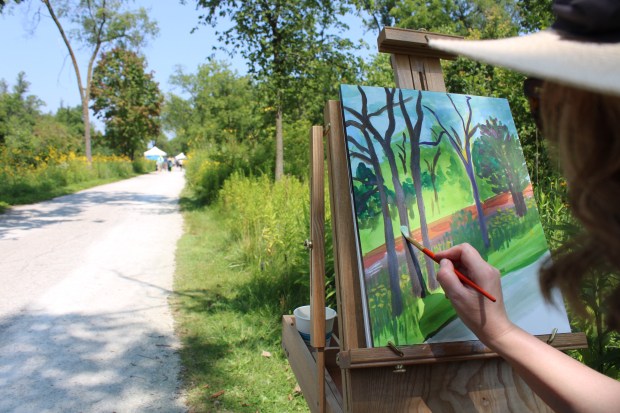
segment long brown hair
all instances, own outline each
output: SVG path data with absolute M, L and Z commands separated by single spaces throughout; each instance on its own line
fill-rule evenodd
M 578 310 L 584 309 L 581 300 L 581 286 L 588 277 L 606 276 L 611 273 L 620 273 L 620 98 L 546 82 L 542 90 L 541 109 L 543 133 L 555 146 L 568 186 L 569 200 L 574 216 L 582 223 L 583 232 L 564 246 L 553 258 L 553 262 L 542 269 L 540 281 L 543 292 L 549 299 L 552 287 L 559 287 L 571 305 Z M 608 324 L 617 330 L 620 326 L 620 286 L 607 298 Z

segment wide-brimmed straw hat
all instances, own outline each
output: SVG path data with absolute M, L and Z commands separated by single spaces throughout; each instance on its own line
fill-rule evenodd
M 464 56 L 486 63 L 511 69 L 527 75 L 605 94 L 620 95 L 620 0 L 555 0 L 553 7 L 557 20 L 550 29 L 533 34 L 517 37 L 493 40 L 461 40 L 429 39 L 429 47 Z

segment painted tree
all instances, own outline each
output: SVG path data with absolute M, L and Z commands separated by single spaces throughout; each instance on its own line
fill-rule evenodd
M 409 215 L 404 192 L 400 177 L 396 156 L 392 147 L 396 125 L 394 110 L 396 103 L 394 98 L 396 89 L 385 88 L 385 105 L 373 112 L 369 112 L 368 105 L 368 99 L 362 87 L 358 87 L 361 99 L 361 112 L 349 107 L 344 107 L 345 112 L 353 116 L 345 121 L 345 126 L 352 126 L 359 130 L 364 137 L 364 141 L 360 142 L 348 135 L 349 148 L 355 148 L 356 152 L 351 152 L 353 157 L 363 160 L 372 166 L 379 182 L 383 182 L 383 172 L 381 166 L 383 160 L 375 148 L 375 143 L 381 148 L 381 152 L 387 161 L 391 177 L 391 182 L 394 189 L 394 203 L 398 212 L 400 225 L 409 228 Z M 384 212 L 384 232 L 388 257 L 388 269 L 390 276 L 391 287 L 400 289 L 398 278 L 398 265 L 396 259 L 396 247 L 394 239 L 395 235 L 389 211 L 388 203 L 383 204 Z M 421 275 L 419 263 L 415 255 L 406 250 L 405 257 L 414 295 L 418 297 L 425 297 L 427 293 L 426 287 Z M 386 130 L 379 130 L 372 120 L 379 119 L 383 124 L 387 117 Z M 390 261 L 394 259 L 396 269 L 389 267 Z
M 388 277 L 390 286 L 392 315 L 397 316 L 401 314 L 403 309 L 402 294 L 400 287 L 399 280 L 398 260 L 396 255 L 395 234 L 392 224 L 387 193 L 384 178 L 380 166 L 380 161 L 374 148 L 368 148 L 362 145 L 358 145 L 358 150 L 350 151 L 350 156 L 371 165 L 375 179 L 374 185 L 378 193 L 383 221 L 383 227 L 386 244 L 386 257 Z M 362 134 L 364 134 L 365 140 L 370 140 L 369 133 L 362 128 L 358 128 Z M 352 127 L 358 124 L 354 121 L 345 121 Z M 348 134 L 347 139 L 349 142 L 354 141 L 353 137 Z M 374 182 L 367 182 L 368 185 Z
M 521 147 L 518 138 L 509 132 L 508 127 L 495 118 L 490 118 L 485 123 L 480 125 L 480 138 L 474 143 L 473 152 L 476 173 L 480 178 L 485 179 L 491 184 L 492 190 L 496 193 L 509 191 L 514 203 L 516 216 L 523 217 L 527 212 L 527 206 L 524 198 L 523 191 L 529 182 L 525 160 L 522 155 Z
M 473 110 L 470 102 L 472 98 L 469 96 L 464 97 L 467 110 L 466 118 L 461 112 L 455 103 L 452 96 L 447 93 L 447 97 L 460 121 L 460 125 L 456 126 L 445 123 L 440 117 L 431 107 L 425 105 L 424 108 L 430 112 L 446 137 L 457 154 L 464 168 L 472 189 L 472 196 L 476 207 L 477 217 L 484 246 L 488 248 L 490 244 L 487 226 L 474 170 L 474 165 L 471 151 L 472 151 L 473 138 L 479 126 L 472 123 Z M 459 133 L 456 128 L 460 129 Z
M 422 180 L 421 167 L 420 144 L 420 139 L 424 115 L 422 108 L 422 93 L 418 91 L 415 107 L 416 116 L 414 125 L 408 112 L 402 90 L 399 93 L 398 103 L 404 119 L 409 137 L 411 150 L 409 159 L 412 178 L 416 196 L 419 221 L 423 244 L 430 248 L 430 239 L 426 217 L 425 203 L 422 194 Z M 429 284 L 429 288 L 433 290 L 439 287 L 435 274 L 434 261 L 425 256 L 425 261 Z
M 138 149 L 145 148 L 149 142 L 157 137 L 160 133 L 160 112 L 163 98 L 158 85 L 153 79 L 153 74 L 145 72 L 146 66 L 145 59 L 134 52 L 121 48 L 115 48 L 103 54 L 94 70 L 91 90 L 95 115 L 104 121 L 106 129 L 105 137 L 109 142 L 109 146 L 132 159 Z
M 433 200 L 432 207 L 434 213 L 440 213 L 439 194 L 438 187 L 443 177 L 438 166 L 439 161 L 441 154 L 441 146 L 438 146 L 444 133 L 436 128 L 432 128 L 431 133 L 433 140 L 437 144 L 431 159 L 425 158 L 423 159 L 426 166 L 431 188 L 433 189 Z
M 346 59 L 344 52 L 349 45 L 332 32 L 342 26 L 340 16 L 344 15 L 345 9 L 341 3 L 325 0 L 277 0 L 273 1 L 257 0 L 197 0 L 197 5 L 205 9 L 206 13 L 202 18 L 203 22 L 215 27 L 221 17 L 227 16 L 233 23 L 229 29 L 217 32 L 221 48 L 231 53 L 239 52 L 248 62 L 249 72 L 265 91 L 266 106 L 273 109 L 275 116 L 275 178 L 280 179 L 284 172 L 283 120 L 285 109 L 301 106 L 294 96 L 309 86 L 305 83 L 314 77 L 319 63 L 321 68 L 327 70 L 341 67 Z
M 82 106 L 82 115 L 84 123 L 84 138 L 85 154 L 90 163 L 92 159 L 90 118 L 89 107 L 91 96 L 93 69 L 100 52 L 107 50 L 121 43 L 125 45 L 138 48 L 144 44 L 146 37 L 157 34 L 157 25 L 149 20 L 146 11 L 142 8 L 136 11 L 122 11 L 124 0 L 89 0 L 63 1 L 41 0 L 55 24 L 70 56 L 75 73 Z M 84 47 L 90 50 L 90 56 L 87 64 L 85 77 L 82 77 L 82 70 L 75 53 L 76 47 Z
M 358 220 L 360 229 L 372 229 L 376 228 L 381 217 L 382 212 L 381 201 L 379 194 L 379 189 L 377 185 L 378 181 L 373 169 L 368 167 L 365 163 L 361 162 L 357 165 L 352 177 L 355 195 L 355 206 L 356 216 Z M 390 196 L 388 187 L 384 187 L 383 191 Z

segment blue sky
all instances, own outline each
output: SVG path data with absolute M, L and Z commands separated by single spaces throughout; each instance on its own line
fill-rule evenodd
M 17 74 L 21 71 L 26 72 L 26 80 L 31 83 L 29 92 L 45 102 L 44 112 L 55 112 L 60 105 L 73 106 L 80 104 L 74 70 L 58 31 L 46 13 L 42 13 L 39 23 L 35 28 L 31 20 L 40 3 L 32 1 L 14 8 L 10 14 L 0 15 L 0 79 L 7 81 L 10 86 L 14 85 Z M 159 23 L 159 35 L 142 50 L 147 58 L 148 70 L 154 72 L 155 78 L 164 93 L 173 91 L 168 79 L 178 65 L 182 66 L 187 73 L 194 73 L 197 66 L 206 62 L 206 57 L 213 53 L 212 48 L 215 41 L 214 29 L 203 25 L 191 35 L 191 29 L 196 26 L 200 12 L 195 9 L 195 2 L 189 0 L 185 6 L 177 0 L 153 1 L 137 0 L 132 8 L 143 7 L 150 9 L 149 16 Z M 371 46 L 365 55 L 376 52 L 376 33 L 364 33 L 359 19 L 353 15 L 347 19 L 351 29 L 345 36 L 356 42 L 362 38 Z M 234 69 L 241 74 L 246 73 L 246 64 L 239 55 L 232 59 L 222 52 L 217 52 L 216 58 L 229 61 Z M 90 51 L 82 51 L 77 55 L 83 78 Z M 220 28 L 227 28 L 226 22 Z

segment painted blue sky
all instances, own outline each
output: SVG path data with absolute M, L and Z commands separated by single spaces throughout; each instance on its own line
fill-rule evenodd
M 507 126 L 511 134 L 517 134 L 512 115 L 507 100 L 502 98 L 471 96 L 470 104 L 473 110 L 472 117 L 472 125 L 483 123 L 491 117 L 497 118 L 500 122 Z M 453 127 L 462 136 L 463 127 L 461 118 L 459 117 L 446 93 L 422 91 L 422 105 L 431 107 L 447 128 Z M 349 85 L 341 85 L 341 98 L 343 107 L 349 107 L 359 112 L 362 106 L 360 93 L 357 86 Z M 384 88 L 363 86 L 363 89 L 368 99 L 368 108 L 370 114 L 386 105 L 386 100 Z M 411 98 L 406 104 L 406 109 L 413 123 L 417 120 L 415 106 L 419 91 L 415 90 L 401 89 L 405 99 Z M 431 132 L 432 126 L 436 124 L 436 120 L 430 111 L 424 109 L 424 119 L 422 129 L 421 141 L 432 141 Z M 449 95 L 466 122 L 469 114 L 466 102 L 467 95 L 451 94 Z M 406 127 L 400 108 L 395 108 L 395 121 L 396 125 L 394 138 L 397 142 Z M 388 122 L 387 116 L 378 116 L 373 119 L 373 124 L 379 132 L 384 133 L 387 128 Z M 362 135 L 356 128 L 350 127 L 346 133 L 364 145 Z M 378 143 L 375 147 L 378 156 L 384 155 Z M 354 118 L 346 109 L 344 113 L 345 120 Z M 353 171 L 359 161 L 352 159 L 352 165 Z M 479 132 L 475 133 L 474 139 L 479 138 Z M 394 98 L 398 99 L 398 90 Z

